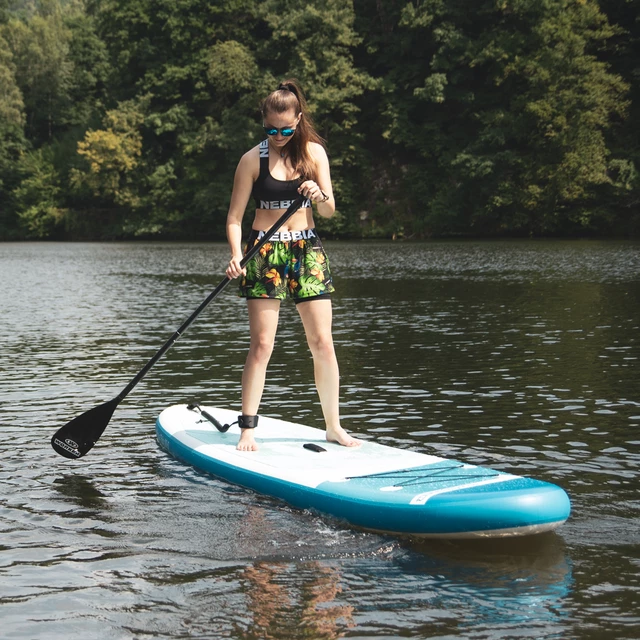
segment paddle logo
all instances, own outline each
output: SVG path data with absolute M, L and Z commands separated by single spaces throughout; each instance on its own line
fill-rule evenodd
M 80 457 L 79 445 L 76 442 L 69 438 L 65 439 L 64 442 L 57 438 L 55 438 L 54 443 L 58 448 L 68 452 L 77 457 Z

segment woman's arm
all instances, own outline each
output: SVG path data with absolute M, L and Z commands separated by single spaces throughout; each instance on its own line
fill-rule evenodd
M 226 223 L 227 237 L 231 253 L 231 259 L 227 268 L 226 273 L 229 278 L 235 278 L 246 272 L 239 266 L 242 258 L 242 221 L 253 186 L 257 153 L 254 148 L 242 156 L 235 173 L 233 189 Z
M 323 146 L 317 143 L 310 143 L 309 150 L 316 163 L 317 175 L 317 181 L 307 180 L 300 186 L 299 191 L 316 203 L 318 212 L 322 217 L 331 218 L 335 211 L 335 203 L 331 181 L 329 161 L 325 150 Z M 329 198 L 325 200 L 325 194 Z

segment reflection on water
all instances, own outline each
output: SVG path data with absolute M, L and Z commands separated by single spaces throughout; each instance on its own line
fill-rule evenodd
M 572 518 L 558 533 L 513 541 L 441 542 L 384 537 L 352 529 L 324 516 L 301 511 L 203 475 L 166 456 L 152 439 L 155 416 L 167 405 L 192 399 L 233 408 L 239 406 L 239 380 L 248 343 L 245 307 L 230 288 L 201 317 L 120 406 L 98 445 L 80 462 L 57 457 L 47 443 L 53 431 L 74 416 L 110 398 L 120 391 L 219 281 L 227 255 L 224 245 L 144 244 L 0 244 L 0 301 L 1 444 L 0 489 L 0 609 L 5 637 L 214 638 L 340 638 L 405 637 L 436 638 L 635 638 L 640 621 L 637 608 L 638 518 L 640 244 L 620 242 L 521 242 L 440 242 L 425 244 L 329 243 L 338 289 L 335 299 L 335 338 L 341 366 L 345 424 L 360 437 L 561 483 L 573 500 Z M 322 427 L 307 349 L 296 311 L 285 306 L 262 409 L 265 413 Z
M 242 573 L 241 584 L 247 598 L 249 620 L 245 631 L 238 630 L 237 638 L 310 638 L 331 640 L 342 637 L 345 629 L 354 627 L 353 616 L 353 606 L 335 603 L 342 589 L 339 569 L 317 561 L 289 564 L 258 561 L 248 566 Z

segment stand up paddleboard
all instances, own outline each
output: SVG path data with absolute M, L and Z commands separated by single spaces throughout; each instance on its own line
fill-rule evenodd
M 237 412 L 218 408 L 177 405 L 165 409 L 157 419 L 156 428 L 159 445 L 174 457 L 229 482 L 281 499 L 296 507 L 315 510 L 344 520 L 354 526 L 379 532 L 441 538 L 468 538 L 530 535 L 553 530 L 565 521 L 570 513 L 570 501 L 564 490 L 550 483 L 367 441 L 355 449 L 326 442 L 324 431 L 306 426 L 262 416 L 255 435 L 259 448 L 255 453 L 235 450 L 240 431 L 236 424 L 222 433 L 203 415 L 207 414 L 224 426 L 237 420 Z

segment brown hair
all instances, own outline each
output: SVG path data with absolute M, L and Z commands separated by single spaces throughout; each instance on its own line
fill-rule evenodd
M 317 179 L 316 167 L 308 148 L 310 142 L 315 142 L 325 146 L 324 141 L 315 130 L 313 122 L 309 113 L 304 95 L 298 81 L 292 78 L 283 81 L 279 84 L 278 88 L 266 97 L 261 106 L 261 112 L 264 119 L 269 112 L 279 114 L 292 110 L 297 114 L 302 114 L 294 135 L 287 145 L 287 149 L 291 163 L 303 180 L 308 179 Z

